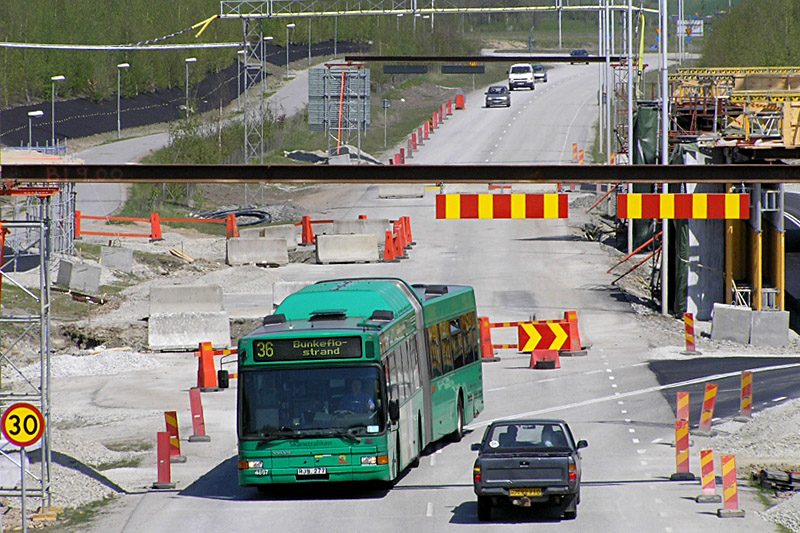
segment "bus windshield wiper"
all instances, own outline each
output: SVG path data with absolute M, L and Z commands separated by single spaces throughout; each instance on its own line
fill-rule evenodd
M 259 434 L 263 441 L 266 442 L 283 438 L 296 439 L 301 437 L 296 430 L 286 426 L 284 426 L 276 431 L 271 431 L 267 428 L 264 428 Z
M 355 435 L 339 428 L 330 427 L 322 430 L 326 435 L 329 434 L 335 436 L 340 437 L 355 443 L 360 443 L 361 439 Z

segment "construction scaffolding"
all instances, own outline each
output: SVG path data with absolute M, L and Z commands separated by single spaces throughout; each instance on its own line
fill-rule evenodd
M 309 73 L 309 130 L 314 131 L 325 131 L 327 140 L 327 154 L 339 155 L 343 145 L 352 145 L 355 136 L 359 162 L 361 158 L 361 135 L 369 129 L 371 123 L 370 96 L 370 71 L 361 64 L 327 64 L 325 68 L 311 69 Z

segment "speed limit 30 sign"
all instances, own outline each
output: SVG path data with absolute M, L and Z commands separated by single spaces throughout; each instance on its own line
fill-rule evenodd
M 45 426 L 44 418 L 40 410 L 36 407 L 27 403 L 16 403 L 7 408 L 0 419 L 0 428 L 4 437 L 11 443 L 17 446 L 24 447 L 30 446 L 37 443 L 41 438 L 43 434 Z

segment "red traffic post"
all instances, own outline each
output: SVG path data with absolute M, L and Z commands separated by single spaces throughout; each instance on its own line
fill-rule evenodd
M 534 369 L 560 369 L 560 359 L 558 350 L 532 350 L 531 353 L 529 368 Z
M 424 131 L 424 138 L 425 140 L 429 139 L 429 122 L 426 121 L 423 125 Z
M 452 106 L 453 108 L 453 101 L 452 99 L 448 99 L 447 104 L 447 113 L 448 115 L 452 115 L 453 111 Z
M 177 415 L 177 411 L 165 411 L 166 432 L 170 435 L 168 451 L 170 458 L 170 462 L 175 463 L 186 463 L 186 457 L 181 454 L 179 434 Z
M 226 216 L 226 236 L 228 239 L 233 238 L 238 238 L 239 236 L 238 227 L 236 217 L 233 213 Z
M 565 329 L 568 334 L 567 344 L 559 352 L 559 356 L 583 356 L 588 354 L 588 351 L 582 347 L 579 331 L 578 322 L 577 311 L 565 311 L 564 313 Z
M 701 474 L 702 494 L 696 497 L 695 500 L 698 503 L 721 503 L 722 499 L 716 492 L 716 486 L 714 465 L 713 450 L 700 450 L 701 460 Z
M 676 420 L 689 422 L 690 412 L 689 408 L 690 406 L 690 392 L 677 392 L 677 407 Z
M 74 238 L 77 239 L 81 237 L 81 211 L 76 209 L 75 213 L 74 226 Z
M 163 240 L 163 238 L 161 230 L 159 214 L 157 213 L 152 213 L 150 219 L 151 226 L 150 239 L 152 241 L 156 241 Z
M 676 465 L 676 472 L 671 475 L 670 481 L 695 481 L 695 476 L 689 471 L 689 429 L 687 421 L 680 420 L 676 420 L 675 425 L 675 443 Z
M 170 434 L 166 432 L 157 432 L 157 481 L 153 483 L 152 488 L 157 489 L 174 489 L 176 484 L 171 481 L 171 465 L 169 451 Z
M 406 149 L 407 153 L 407 159 L 412 159 L 413 157 L 413 153 L 414 147 L 412 143 L 412 139 L 408 137 L 407 141 L 407 145 Z
M 684 313 L 683 317 L 685 328 L 685 350 L 681 354 L 688 355 L 702 355 L 702 352 L 697 351 L 696 346 L 695 335 L 694 318 L 693 313 Z
M 500 361 L 499 357 L 495 356 L 494 348 L 492 342 L 490 321 L 488 317 L 478 317 L 482 361 L 487 362 Z
M 394 156 L 394 165 L 399 165 L 401 164 L 400 159 L 400 154 L 398 153 L 397 152 Z
M 359 214 L 358 216 L 358 220 L 367 220 L 368 218 L 369 217 L 365 214 Z
M 188 439 L 189 442 L 208 442 L 212 439 L 206 434 L 203 409 L 202 405 L 201 394 L 200 388 L 194 387 L 189 390 L 191 414 L 192 417 L 193 433 Z
M 735 420 L 746 422 L 750 420 L 752 416 L 753 390 L 753 371 L 743 370 L 741 376 L 741 389 L 740 412 L 740 416 L 735 418 Z
M 738 508 L 738 490 L 736 476 L 735 456 L 731 455 L 724 455 L 721 457 L 722 467 L 723 491 L 723 508 L 717 510 L 717 516 L 721 518 L 741 518 L 745 517 L 745 511 Z
M 416 132 L 412 132 L 410 140 L 411 144 L 411 150 L 415 151 L 418 150 L 417 136 Z
M 412 246 L 417 243 L 413 240 L 413 236 L 411 231 L 410 216 L 404 216 L 400 218 L 403 221 L 406 232 L 406 238 L 408 245 Z
M 420 125 L 420 127 L 418 127 L 417 132 L 418 145 L 423 145 L 423 129 Z
M 303 216 L 301 222 L 301 244 L 313 244 L 315 241 L 315 236 L 312 225 L 310 216 Z
M 697 433 L 700 435 L 711 435 L 711 427 L 718 387 L 716 384 L 706 384 L 702 411 Z
M 578 145 L 577 143 L 573 143 L 572 148 L 572 154 L 573 152 L 572 158 L 572 162 L 577 164 L 578 160 Z

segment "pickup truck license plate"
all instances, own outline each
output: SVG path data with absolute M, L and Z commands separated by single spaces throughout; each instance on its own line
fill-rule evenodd
M 527 489 L 509 489 L 509 495 L 513 497 L 526 496 L 542 496 L 542 488 L 529 488 Z
M 298 476 L 305 476 L 316 475 L 327 474 L 327 467 L 315 467 L 313 468 L 298 468 L 297 473 Z

